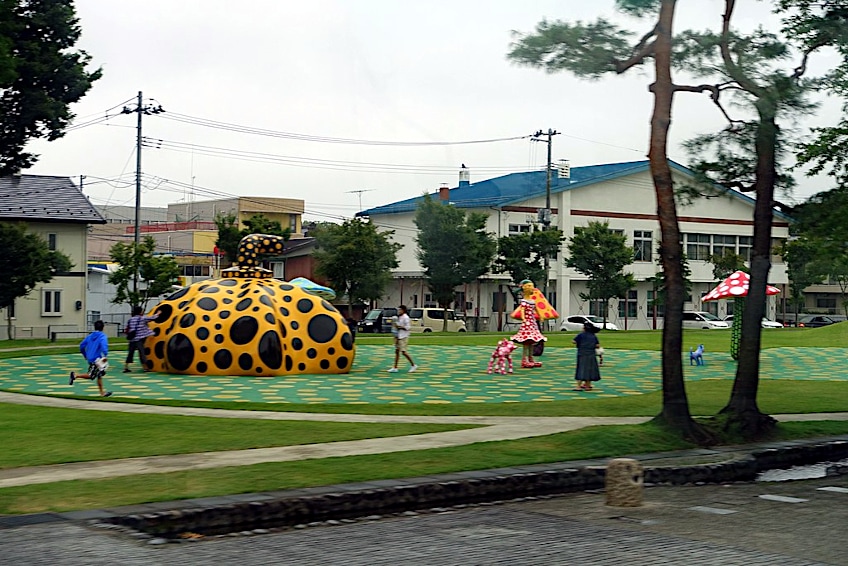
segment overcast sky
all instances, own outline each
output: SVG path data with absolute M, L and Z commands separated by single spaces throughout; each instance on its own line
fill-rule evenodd
M 397 142 L 459 142 L 517 138 L 550 128 L 561 133 L 553 141 L 553 160 L 568 159 L 572 166 L 645 159 L 652 99 L 646 88 L 652 77 L 650 69 L 592 82 L 513 65 L 506 60 L 512 29 L 529 33 L 540 19 L 591 20 L 604 15 L 644 32 L 645 25 L 614 13 L 612 0 L 465 0 L 414 2 L 383 0 L 247 0 L 237 3 L 227 0 L 76 0 L 83 35 L 78 47 L 86 50 L 105 75 L 74 109 L 78 125 L 110 115 L 108 120 L 74 129 L 58 142 L 35 142 L 29 147 L 42 155 L 39 163 L 26 173 L 85 177 L 85 191 L 96 205 L 135 204 L 136 114 L 120 114 L 123 105 L 135 108 L 137 92 L 143 91 L 145 106 L 161 106 L 166 113 L 143 117 L 143 136 L 151 140 L 142 152 L 143 206 L 233 196 L 273 196 L 304 199 L 307 219 L 330 220 L 353 216 L 356 211 L 433 191 L 443 183 L 456 187 L 460 164 L 467 164 L 474 182 L 512 172 L 544 167 L 547 145 L 525 139 L 471 144 L 403 145 Z M 697 133 L 722 128 L 723 120 L 705 96 L 676 96 L 670 157 L 686 165 L 679 142 Z M 680 1 L 678 28 L 719 26 L 724 0 Z M 770 20 L 767 2 L 739 1 L 738 24 L 747 27 Z M 796 200 L 830 188 L 826 179 L 800 179 Z M 835 123 L 839 105 L 829 102 L 810 123 Z M 327 138 L 389 142 L 388 146 L 330 142 Z M 271 135 L 256 135 L 231 128 L 265 131 Z

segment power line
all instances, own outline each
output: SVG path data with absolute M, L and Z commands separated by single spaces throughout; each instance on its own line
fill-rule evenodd
M 237 132 L 249 134 L 311 142 L 360 145 L 387 146 L 441 146 L 483 144 L 517 140 L 530 138 L 529 135 L 461 141 L 399 141 L 371 140 L 348 138 L 342 138 L 278 131 L 245 126 L 190 116 L 172 112 L 160 117 L 166 119 L 204 127 Z

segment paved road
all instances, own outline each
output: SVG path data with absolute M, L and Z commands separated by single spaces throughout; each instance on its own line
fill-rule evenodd
M 237 564 L 244 566 L 271 564 L 369 566 L 402 564 L 407 565 L 647 565 L 662 564 L 710 566 L 743 565 L 781 566 L 848 565 L 848 476 L 837 478 L 773 484 L 737 484 L 696 487 L 654 487 L 646 490 L 644 506 L 636 508 L 605 507 L 602 494 L 586 493 L 530 501 L 464 508 L 330 525 L 326 524 L 265 534 L 231 536 L 174 544 L 153 545 L 109 530 L 64 522 L 0 529 L 0 546 L 5 564 L 95 565 L 120 563 L 125 566 Z

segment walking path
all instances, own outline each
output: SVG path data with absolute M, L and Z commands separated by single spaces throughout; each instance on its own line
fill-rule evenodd
M 94 479 L 153 473 L 160 473 L 288 461 L 385 453 L 466 445 L 480 442 L 510 440 L 553 434 L 596 425 L 637 424 L 647 422 L 650 417 L 498 417 L 476 416 L 421 416 L 295 413 L 264 411 L 240 411 L 202 408 L 140 405 L 24 395 L 0 392 L 0 402 L 53 407 L 133 413 L 249 419 L 349 422 L 362 423 L 434 423 L 483 425 L 472 429 L 394 437 L 293 446 L 145 457 L 28 467 L 0 470 L 0 488 L 73 480 L 82 477 Z M 824 414 L 774 415 L 779 421 L 848 420 L 848 413 L 828 413 Z

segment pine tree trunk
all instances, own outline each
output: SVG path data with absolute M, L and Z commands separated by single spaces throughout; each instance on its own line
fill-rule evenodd
M 773 214 L 772 208 L 776 170 L 777 126 L 775 122 L 775 108 L 768 102 L 763 102 L 761 98 L 757 105 L 759 120 L 756 140 L 757 166 L 755 186 L 756 196 L 754 215 L 754 231 L 749 289 L 745 304 L 737 370 L 730 400 L 721 412 L 728 417 L 727 425 L 738 430 L 746 439 L 756 439 L 762 437 L 774 429 L 776 420 L 760 411 L 757 404 L 761 339 L 761 321 L 765 312 L 766 288 L 771 262 L 771 233 Z
M 654 51 L 656 79 L 651 88 L 654 95 L 654 107 L 651 122 L 649 161 L 657 198 L 657 211 L 661 232 L 661 259 L 666 281 L 665 316 L 662 334 L 662 381 L 663 397 L 662 412 L 657 418 L 681 432 L 683 437 L 701 444 L 710 444 L 713 438 L 691 418 L 683 377 L 682 350 L 682 315 L 685 292 L 682 263 L 682 252 L 671 171 L 667 157 L 667 141 L 674 91 L 671 75 L 671 41 L 675 4 L 675 0 L 662 0 Z

